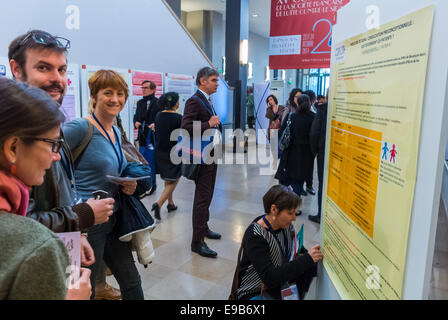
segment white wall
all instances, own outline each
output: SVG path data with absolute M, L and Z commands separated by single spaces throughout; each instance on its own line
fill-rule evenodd
M 249 35 L 249 61 L 253 63 L 253 79 L 248 80 L 248 85 L 255 83 L 263 83 L 265 79 L 265 67 L 269 65 L 269 39 L 258 35 L 254 33 L 250 32 Z
M 13 38 L 32 29 L 42 29 L 51 33 L 70 39 L 72 45 L 69 55 L 70 63 L 113 66 L 123 68 L 195 75 L 198 69 L 209 64 L 161 1 L 151 0 L 129 0 L 125 1 L 91 0 L 15 0 L 2 2 L 2 17 L 0 21 L 0 56 L 7 57 L 7 47 Z M 80 11 L 80 30 L 70 30 L 66 28 L 66 8 L 70 5 L 76 5 Z

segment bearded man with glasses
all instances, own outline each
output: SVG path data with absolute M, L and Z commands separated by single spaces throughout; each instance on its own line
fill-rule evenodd
M 73 172 L 74 166 L 71 151 L 63 139 L 63 131 L 59 140 L 42 139 L 34 137 L 26 137 L 27 139 L 40 140 L 51 144 L 53 152 L 59 151 L 62 161 L 54 162 L 46 173 L 43 184 L 32 189 L 30 196 L 30 202 L 27 215 L 43 224 L 55 232 L 62 232 L 83 231 L 94 225 L 106 222 L 113 211 L 114 199 L 110 198 L 100 200 L 90 199 L 82 204 L 77 195 Z M 54 36 L 44 31 L 38 30 L 33 30 L 14 39 L 9 46 L 8 56 L 12 73 L 15 79 L 22 81 L 45 91 L 61 105 L 67 88 L 67 50 L 70 46 L 70 41 L 64 38 Z M 81 239 L 81 263 L 84 267 L 94 263 L 94 253 L 84 235 Z

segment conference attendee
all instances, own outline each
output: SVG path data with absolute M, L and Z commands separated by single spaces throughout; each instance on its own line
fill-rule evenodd
M 323 259 L 323 255 L 319 245 L 315 245 L 308 252 L 303 246 L 300 250 L 295 246 L 296 240 L 296 233 L 292 223 L 297 219 L 295 214 L 302 200 L 289 188 L 281 185 L 274 185 L 263 197 L 264 215 L 256 217 L 245 231 L 242 242 L 242 257 L 239 264 L 237 296 L 239 300 L 282 299 L 281 289 L 296 285 L 300 296 L 295 299 L 303 297 L 317 271 L 317 262 Z
M 195 183 L 195 190 L 193 206 L 193 233 L 191 247 L 192 251 L 202 256 L 214 258 L 217 257 L 217 253 L 209 248 L 204 240 L 205 237 L 211 239 L 220 239 L 221 235 L 210 230 L 208 223 L 210 215 L 209 208 L 213 195 L 217 170 L 217 163 L 207 164 L 200 164 L 196 174 Z M 221 122 L 215 111 L 211 102 L 210 95 L 216 92 L 218 87 L 218 71 L 209 67 L 204 67 L 198 71 L 196 82 L 198 89 L 196 93 L 190 98 L 186 102 L 182 119 L 181 127 L 187 130 L 191 137 L 193 137 L 193 121 L 200 121 L 201 135 L 206 129 L 215 128 L 222 132 Z
M 91 196 L 86 202 L 81 202 L 75 188 L 75 182 L 72 165 L 73 161 L 69 146 L 63 141 L 60 150 L 61 161 L 53 162 L 46 174 L 43 185 L 33 187 L 30 196 L 30 201 L 27 215 L 43 224 L 55 232 L 67 232 L 84 230 L 96 224 L 100 224 L 107 221 L 112 212 L 114 200 L 110 198 L 95 201 Z M 67 52 L 70 47 L 70 40 L 54 36 L 44 31 L 38 30 L 32 30 L 16 38 L 10 43 L 8 55 L 11 71 L 15 79 L 22 81 L 45 91 L 56 101 L 61 105 L 67 88 Z M 93 251 L 84 235 L 81 240 L 81 263 L 85 266 L 91 265 L 94 261 Z
M 310 179 L 306 180 L 306 189 L 305 189 L 308 194 L 315 195 L 316 193 L 315 189 L 313 187 L 314 163 L 315 157 L 313 154 L 312 163 L 312 164 L 310 168 L 311 171 L 309 175 L 308 174 L 309 178 Z M 317 110 L 315 106 L 316 100 L 316 96 L 313 90 L 308 90 L 304 92 L 310 99 L 311 106 L 310 109 L 315 115 L 317 111 Z
M 296 112 L 291 114 L 291 122 L 290 126 L 291 138 L 288 146 L 282 155 L 276 177 L 281 178 L 280 183 L 292 186 L 294 191 L 300 196 L 307 193 L 303 190 L 305 180 L 309 180 L 309 176 L 312 172 L 313 155 L 311 151 L 309 135 L 312 123 L 314 119 L 314 115 L 310 110 L 310 101 L 308 96 L 304 94 L 299 96 L 297 100 L 298 108 Z M 280 130 L 284 131 L 287 125 L 287 122 L 285 122 Z
M 316 116 L 312 124 L 310 132 L 310 145 L 312 153 L 316 156 L 317 154 L 317 164 L 318 180 L 319 184 L 318 189 L 318 211 L 316 215 L 309 215 L 308 217 L 312 222 L 320 223 L 321 219 L 322 200 L 323 184 L 324 169 L 325 149 L 326 133 L 327 121 L 327 115 L 328 103 L 324 103 L 318 106 Z
M 137 108 L 133 120 L 135 129 L 138 129 L 138 136 L 139 146 L 145 146 L 150 143 L 154 143 L 150 130 L 154 131 L 155 127 L 154 125 L 156 114 L 162 110 L 159 106 L 158 101 L 155 95 L 157 88 L 156 84 L 150 80 L 146 80 L 142 82 L 143 98 L 137 102 Z M 156 181 L 156 176 L 155 173 L 152 177 L 152 184 L 153 186 L 149 192 L 149 195 L 151 195 L 155 192 L 157 188 Z M 155 171 L 155 164 L 150 162 L 151 169 Z
M 246 105 L 247 119 L 247 123 L 249 128 L 255 128 L 255 114 L 254 107 L 255 109 L 254 103 L 254 99 L 253 88 L 251 85 L 247 90 Z
M 270 148 L 271 154 L 273 158 L 273 167 L 274 171 L 277 168 L 279 155 L 278 154 L 278 142 L 279 136 L 278 132 L 281 126 L 280 123 L 285 107 L 281 105 L 278 105 L 278 100 L 274 95 L 270 95 L 266 100 L 267 106 L 265 117 L 269 119 L 269 124 L 267 133 L 270 144 Z M 277 131 L 277 141 L 271 139 L 271 138 Z
M 296 88 L 291 91 L 288 99 L 286 103 L 285 109 L 282 115 L 280 124 L 282 125 L 284 124 L 287 117 L 290 112 L 296 112 L 298 108 L 297 103 L 297 99 L 302 93 L 302 89 L 298 88 Z
M 317 104 L 317 106 L 319 106 L 326 102 L 326 100 L 325 96 L 321 95 L 318 95 L 317 98 L 317 100 L 315 104 Z
M 63 144 L 60 135 L 60 126 L 65 117 L 59 110 L 59 105 L 47 94 L 41 90 L 0 76 L 0 246 L 1 253 L 0 264 L 0 300 L 88 299 L 91 291 L 89 279 L 90 271 L 84 268 L 80 270 L 81 279 L 75 284 L 79 287 L 67 290 L 66 283 L 67 276 L 66 272 L 70 263 L 66 248 L 57 235 L 43 225 L 32 219 L 26 217 L 29 198 L 29 189 L 33 186 L 43 184 L 45 171 L 50 168 L 51 164 L 60 160 L 59 150 Z
M 281 126 L 280 123 L 285 107 L 281 105 L 278 105 L 278 101 L 276 97 L 274 95 L 270 95 L 266 100 L 268 107 L 267 106 L 265 117 L 269 119 L 268 134 L 268 139 L 271 139 L 271 130 L 279 130 Z
M 120 177 L 127 164 L 125 156 L 122 150 L 121 132 L 113 124 L 116 117 L 124 107 L 129 93 L 127 83 L 118 73 L 112 70 L 99 70 L 92 75 L 88 82 L 90 93 L 90 103 L 93 111 L 86 119 L 78 119 L 68 123 L 63 127 L 65 138 L 72 149 L 77 148 L 83 141 L 89 130 L 89 121 L 94 129 L 89 142 L 77 160 L 75 170 L 76 186 L 82 199 L 87 199 L 94 191 L 103 190 L 113 197 L 119 197 L 121 192 L 127 195 L 132 195 L 135 191 L 137 185 L 135 181 L 123 182 L 116 184 L 106 178 L 107 175 Z M 123 300 L 138 300 L 143 299 L 143 294 L 140 276 L 134 262 L 131 242 L 121 242 L 113 231 L 117 221 L 116 212 L 121 208 L 114 207 L 114 213 L 107 222 L 88 228 L 88 239 L 94 251 L 95 257 L 95 263 L 89 267 L 92 271 L 91 280 L 93 290 L 92 299 L 95 295 L 95 289 L 96 275 L 102 264 L 101 259 L 110 268 L 119 285 Z
M 179 106 L 179 95 L 175 92 L 168 92 L 159 98 L 160 108 L 164 109 L 157 114 L 155 121 L 155 130 L 156 146 L 155 150 L 156 170 L 165 184 L 164 189 L 158 201 L 153 204 L 152 209 L 155 213 L 155 219 L 161 220 L 160 210 L 164 203 L 168 200 L 167 210 L 169 212 L 177 210 L 177 206 L 173 202 L 173 193 L 181 176 L 181 164 L 173 164 L 170 158 L 170 152 L 177 143 L 177 140 L 171 141 L 171 135 L 173 131 L 181 127 L 182 116 L 176 112 Z

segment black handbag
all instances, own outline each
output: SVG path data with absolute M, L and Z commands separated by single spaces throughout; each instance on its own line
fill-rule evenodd
M 280 151 L 283 151 L 287 149 L 290 143 L 291 137 L 291 131 L 290 129 L 292 112 L 291 111 L 288 115 L 286 128 L 284 130 L 280 138 L 279 143 L 279 147 Z
M 181 175 L 190 180 L 191 180 L 195 181 L 199 172 L 200 166 L 200 164 L 182 164 L 181 167 Z

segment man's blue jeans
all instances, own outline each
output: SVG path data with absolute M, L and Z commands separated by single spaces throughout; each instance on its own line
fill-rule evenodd
M 88 240 L 94 251 L 95 259 L 95 263 L 89 267 L 91 270 L 92 299 L 95 294 L 95 282 L 97 274 L 100 270 L 101 266 L 102 259 L 109 268 L 119 284 L 122 297 L 123 300 L 144 300 L 144 295 L 141 285 L 141 281 L 132 253 L 131 242 L 121 242 L 112 232 L 116 220 L 115 215 L 112 215 L 108 222 L 91 227 L 88 231 Z

